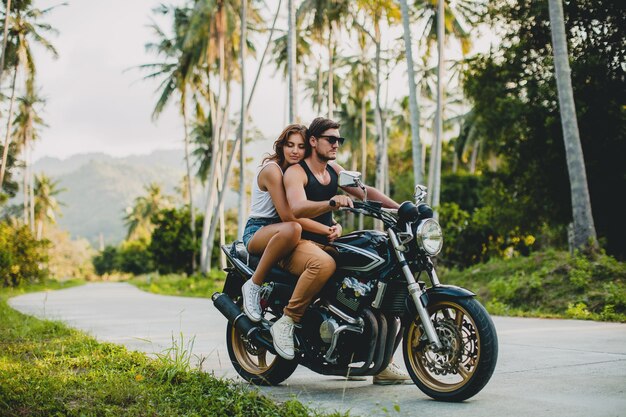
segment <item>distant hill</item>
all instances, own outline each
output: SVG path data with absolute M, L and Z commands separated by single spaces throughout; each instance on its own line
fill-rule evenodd
M 60 186 L 66 189 L 58 198 L 64 205 L 58 223 L 61 228 L 70 232 L 73 237 L 82 237 L 88 239 L 94 247 L 98 247 L 101 233 L 105 244 L 117 244 L 125 238 L 126 232 L 123 220 L 125 209 L 131 205 L 136 197 L 145 194 L 145 186 L 152 182 L 160 184 L 166 194 L 175 195 L 185 173 L 184 154 L 182 150 L 154 151 L 147 155 L 135 155 L 122 158 L 117 158 L 101 153 L 80 154 L 62 160 L 48 157 L 40 159 L 33 166 L 34 172 L 42 172 L 60 182 Z M 197 209 L 203 201 L 202 187 L 197 184 L 194 200 Z M 236 204 L 237 195 L 232 192 L 226 195 L 225 207 L 230 208 Z
M 60 181 L 60 186 L 66 189 L 58 198 L 65 205 L 61 207 L 62 215 L 58 220 L 59 227 L 66 230 L 75 238 L 80 237 L 88 239 L 94 247 L 98 248 L 101 233 L 105 244 L 117 244 L 125 238 L 126 234 L 123 219 L 126 208 L 132 205 L 135 198 L 145 194 L 145 186 L 152 182 L 160 184 L 166 194 L 175 195 L 185 173 L 184 152 L 180 150 L 158 150 L 146 155 L 135 155 L 119 158 L 102 153 L 89 153 L 75 155 L 65 159 L 46 157 L 39 160 L 32 166 L 35 173 L 45 172 L 49 177 Z M 251 159 L 248 165 L 249 176 L 253 172 L 264 154 L 271 150 L 271 141 L 262 139 L 248 144 L 247 151 Z M 198 182 L 194 195 L 194 203 L 197 210 L 202 211 L 205 198 L 202 187 Z M 238 194 L 230 190 L 225 197 L 225 207 L 229 209 L 237 205 Z M 18 197 L 11 203 L 18 204 L 22 202 L 18 191 Z

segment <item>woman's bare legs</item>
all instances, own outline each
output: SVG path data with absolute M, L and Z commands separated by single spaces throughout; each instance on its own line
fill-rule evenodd
M 299 223 L 293 222 L 285 222 L 265 226 L 258 230 L 253 236 L 248 244 L 248 251 L 252 254 L 257 255 L 261 254 L 261 258 L 257 267 L 251 278 L 255 285 L 262 285 L 266 276 L 274 265 L 280 260 L 292 252 L 298 243 L 300 239 L 302 229 Z

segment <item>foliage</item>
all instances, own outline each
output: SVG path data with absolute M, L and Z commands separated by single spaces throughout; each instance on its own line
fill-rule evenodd
M 492 314 L 535 316 L 546 316 L 626 322 L 626 264 L 618 262 L 615 258 L 602 254 L 590 258 L 580 253 L 571 254 L 561 251 L 548 250 L 533 253 L 529 256 L 502 260 L 495 259 L 463 269 L 442 270 L 441 274 L 445 282 L 465 287 L 476 292 Z
M 18 189 L 18 183 L 12 178 L 16 167 L 16 160 L 17 146 L 15 143 L 11 143 L 8 150 L 5 175 L 0 191 L 0 205 L 4 204 L 9 199 L 14 197 Z M 0 144 L 0 155 L 2 155 L 4 151 L 4 145 Z
M 48 258 L 47 253 L 47 249 L 49 245 L 49 241 L 45 240 L 37 241 L 26 226 L 16 226 L 0 221 L 0 275 L 3 287 L 17 287 L 24 283 L 41 283 L 47 278 L 48 274 L 46 263 Z
M 203 216 L 196 216 L 196 238 L 194 242 L 190 227 L 190 213 L 188 207 L 183 208 L 165 209 L 160 211 L 154 215 L 151 219 L 154 229 L 149 247 L 149 249 L 154 261 L 154 267 L 161 273 L 184 272 L 190 275 L 193 271 L 192 266 L 192 257 L 198 255 L 203 221 Z
M 125 272 L 133 274 L 139 274 L 148 272 L 154 270 L 154 264 L 152 254 L 148 249 L 150 245 L 144 240 L 134 240 L 132 241 L 126 241 L 121 244 L 118 250 L 119 264 L 119 268 L 120 272 Z
M 173 198 L 163 194 L 161 186 L 154 182 L 144 187 L 146 194 L 135 198 L 133 206 L 128 208 L 124 219 L 128 230 L 127 239 L 149 239 L 154 227 L 152 222 L 153 216 L 161 210 L 171 206 Z
M 330 415 L 318 413 L 295 401 L 278 404 L 243 385 L 215 378 L 210 374 L 185 365 L 184 355 L 189 346 L 178 345 L 179 360 L 168 358 L 166 351 L 159 359 L 153 360 L 138 352 L 132 352 L 121 346 L 108 343 L 101 343 L 77 331 L 69 329 L 59 322 L 43 321 L 19 313 L 9 307 L 5 300 L 9 294 L 5 290 L 0 295 L 0 338 L 2 345 L 0 352 L 0 402 L 3 416 L 97 416 L 111 415 L 138 416 L 156 415 L 163 416 L 199 415 L 258 416 L 286 416 Z M 174 368 L 178 369 L 173 378 L 168 378 Z
M 84 239 L 71 239 L 70 234 L 57 228 L 52 228 L 48 230 L 47 237 L 51 244 L 48 250 L 48 268 L 52 277 L 62 280 L 71 279 L 91 279 L 95 272 L 92 262 L 94 251 L 88 241 Z
M 456 203 L 463 210 L 472 213 L 477 208 L 483 205 L 481 197 L 487 181 L 485 176 L 476 175 L 461 173 L 447 173 L 442 175 L 441 201 L 448 201 Z
M 105 274 L 109 274 L 114 272 L 120 270 L 121 261 L 119 253 L 118 248 L 114 246 L 108 245 L 99 253 L 93 257 L 93 263 L 96 273 L 101 276 Z
M 554 76 L 550 28 L 547 3 L 528 0 L 514 2 L 502 1 L 490 2 L 491 24 L 501 31 L 502 47 L 470 62 L 465 78 L 464 90 L 473 103 L 479 130 L 487 147 L 496 151 L 502 160 L 498 174 L 490 178 L 492 188 L 499 190 L 499 198 L 487 199 L 484 203 L 501 210 L 500 219 L 513 215 L 521 229 L 534 234 L 545 223 L 561 228 L 571 222 L 571 198 Z M 626 109 L 623 105 L 624 77 L 622 64 L 626 59 L 623 43 L 626 17 L 615 0 L 564 1 L 574 95 L 594 218 L 599 236 L 606 238 L 608 252 L 619 257 L 626 257 L 626 240 L 622 231 L 626 229 L 626 220 L 619 205 L 614 202 L 615 191 L 626 189 L 626 167 L 622 160 L 626 150 Z

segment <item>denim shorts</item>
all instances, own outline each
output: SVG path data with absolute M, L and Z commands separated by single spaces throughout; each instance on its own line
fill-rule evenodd
M 273 218 L 249 218 L 246 224 L 243 234 L 242 239 L 247 251 L 249 242 L 254 234 L 260 229 L 265 226 L 282 222 L 279 217 L 275 217 Z

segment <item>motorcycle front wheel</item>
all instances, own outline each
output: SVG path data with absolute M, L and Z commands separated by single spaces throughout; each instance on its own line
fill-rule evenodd
M 459 402 L 476 395 L 487 383 L 493 374 L 497 360 L 498 352 L 497 335 L 492 320 L 483 306 L 473 298 L 441 298 L 428 305 L 429 315 L 444 348 L 438 351 L 431 347 L 418 315 L 414 319 L 405 329 L 403 340 L 403 351 L 406 367 L 413 381 L 421 391 L 438 401 Z
M 241 335 L 240 331 L 228 322 L 227 327 L 226 336 L 228 353 L 232 364 L 239 375 L 247 381 L 253 384 L 267 386 L 277 385 L 292 375 L 299 363 L 295 360 L 289 361 L 284 359 L 278 355 L 274 355 L 266 349 L 257 347 Z

